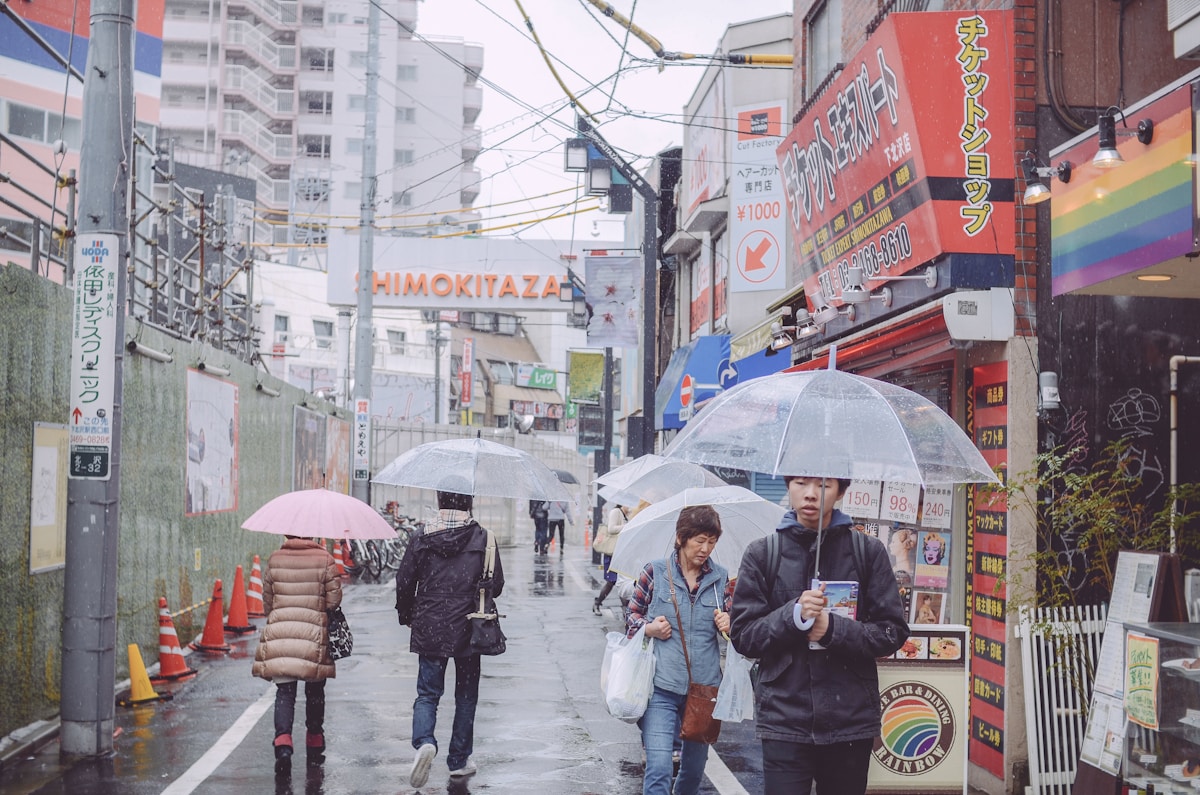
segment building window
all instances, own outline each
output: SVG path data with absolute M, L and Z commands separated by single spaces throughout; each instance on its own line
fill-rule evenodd
M 416 109 L 412 107 L 396 107 L 396 122 L 410 124 L 415 123 Z
M 414 159 L 414 150 L 408 149 L 396 149 L 394 152 L 394 165 L 398 166 L 403 165 L 408 165 L 412 163 Z
M 274 342 L 279 343 L 286 343 L 289 341 L 290 319 L 288 315 L 284 314 L 276 314 L 274 318 Z
M 349 95 L 349 110 L 354 111 L 364 111 L 366 108 L 366 95 Z
M 390 353 L 403 355 L 405 353 L 406 331 L 395 329 L 387 329 L 387 339 Z
M 507 385 L 511 385 L 515 384 L 515 374 L 510 363 L 502 361 L 488 359 L 487 363 L 493 382 L 498 384 Z
M 317 115 L 332 115 L 333 109 L 333 96 L 332 92 L 321 92 L 309 91 L 301 93 L 301 101 L 307 113 Z
M 302 58 L 309 71 L 328 72 L 332 72 L 334 68 L 334 53 L 332 49 L 322 48 L 312 48 L 303 50 Z
M 352 51 L 350 54 L 350 68 L 363 69 L 366 69 L 367 54 L 365 51 Z
M 471 326 L 474 330 L 486 332 L 494 332 L 496 325 L 495 321 L 496 315 L 491 312 L 475 312 L 471 321 Z
M 339 25 L 345 23 L 347 18 L 347 14 L 343 12 L 328 12 L 325 16 L 327 26 Z
M 496 332 L 501 334 L 514 335 L 518 334 L 518 319 L 515 315 L 501 314 L 496 314 Z
M 304 200 L 313 201 L 318 201 L 323 200 L 327 197 L 330 185 L 330 180 L 317 177 L 298 177 L 295 182 L 296 188 L 295 187 L 297 197 Z
M 401 64 L 397 66 L 397 81 L 404 82 L 412 82 L 417 80 L 417 65 L 413 64 Z
M 332 347 L 334 340 L 334 321 L 313 319 L 314 335 L 317 347 L 323 349 L 328 349 Z
M 302 24 L 307 27 L 322 27 L 324 23 L 324 10 L 320 7 L 305 6 L 302 11 Z
M 807 42 L 806 47 L 806 91 L 810 91 L 823 82 L 841 59 L 841 46 L 842 32 L 841 17 L 842 11 L 841 0 L 825 0 L 813 9 L 806 21 Z
M 306 156 L 310 157 L 329 158 L 331 153 L 331 136 L 308 135 L 301 136 L 299 142 L 302 149 Z

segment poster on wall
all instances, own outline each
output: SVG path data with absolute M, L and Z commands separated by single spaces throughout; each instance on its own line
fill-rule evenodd
M 344 494 L 350 494 L 350 467 L 351 429 L 349 421 L 333 416 L 327 416 L 326 421 L 325 448 L 325 463 L 326 479 L 325 488 Z
M 29 573 L 38 573 L 65 567 L 65 552 L 67 493 L 68 428 L 65 424 L 35 422 L 33 432 L 33 450 L 31 480 Z
M 239 390 L 237 386 L 194 369 L 189 369 L 187 375 L 186 441 L 187 449 L 185 509 L 186 516 L 236 510 L 238 497 L 238 430 Z
M 326 426 L 324 414 L 296 406 L 294 410 L 293 439 L 293 467 L 292 490 L 301 490 L 321 488 L 325 487 L 325 442 Z

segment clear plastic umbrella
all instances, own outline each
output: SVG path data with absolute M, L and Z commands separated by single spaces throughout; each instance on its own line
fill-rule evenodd
M 664 457 L 771 474 L 903 482 L 924 485 L 999 481 L 973 442 L 946 413 L 920 394 L 888 383 L 831 369 L 769 375 L 738 384 L 717 396 L 693 418 L 664 451 Z
M 783 508 L 742 487 L 726 485 L 717 487 L 688 488 L 645 508 L 626 524 L 619 535 L 609 568 L 635 579 L 648 562 L 668 556 L 674 548 L 676 533 L 675 526 L 681 510 L 688 506 L 711 505 L 721 518 L 722 534 L 710 557 L 735 575 L 746 547 L 751 541 L 765 536 L 776 528 L 784 513 Z
M 529 453 L 510 446 L 478 438 L 435 441 L 424 443 L 402 454 L 376 474 L 372 482 L 389 485 L 414 487 L 470 494 L 476 497 L 488 496 L 553 501 L 570 501 L 571 497 L 555 472 Z
M 614 488 L 620 497 L 617 501 L 621 504 L 634 505 L 643 500 L 649 503 L 654 503 L 678 493 L 683 488 L 714 487 L 727 485 L 725 481 L 701 466 L 684 460 L 666 458 L 655 454 L 646 454 L 624 464 L 595 479 L 599 485 Z

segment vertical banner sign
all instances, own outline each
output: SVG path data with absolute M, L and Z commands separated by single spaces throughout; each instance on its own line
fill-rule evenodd
M 68 477 L 74 479 L 109 480 L 113 439 L 112 422 L 115 383 L 118 376 L 115 357 L 117 312 L 124 310 L 117 303 L 119 237 L 113 234 L 91 234 L 80 239 L 76 257 L 70 383 L 68 435 L 69 458 Z
M 473 401 L 473 370 L 474 366 L 473 343 L 473 337 L 464 337 L 463 344 L 462 360 L 460 370 L 460 406 L 469 409 Z
M 366 399 L 355 399 L 355 421 L 353 447 L 353 480 L 369 480 L 370 474 L 370 401 Z
M 587 343 L 589 347 L 634 347 L 638 345 L 641 326 L 639 309 L 641 300 L 642 265 L 641 256 L 607 255 L 603 252 L 594 252 L 585 258 L 586 300 L 590 313 L 587 329 Z
M 1004 498 L 980 494 L 979 487 L 971 487 L 974 507 L 969 548 L 969 596 L 968 613 L 972 630 L 970 760 L 1003 780 L 1006 771 L 1004 738 L 1006 603 L 1005 570 L 1007 558 L 1007 507 Z M 974 424 L 975 443 L 990 466 L 1003 471 L 1007 466 L 1007 363 L 999 362 L 974 368 L 970 400 Z
M 730 269 L 729 292 L 745 292 L 763 290 L 783 291 L 786 286 L 786 240 L 785 199 L 775 152 L 784 138 L 783 121 L 786 107 L 780 103 L 741 107 L 736 110 L 737 123 L 732 150 L 732 172 L 729 182 L 729 190 L 733 211 L 730 218 L 728 239 L 735 248 L 730 254 L 735 266 Z

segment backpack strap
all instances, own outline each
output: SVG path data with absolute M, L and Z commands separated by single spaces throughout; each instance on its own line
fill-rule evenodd
M 767 537 L 767 562 L 766 567 L 767 585 L 765 597 L 768 604 L 770 604 L 771 599 L 781 563 L 781 548 L 780 535 L 777 531 Z

